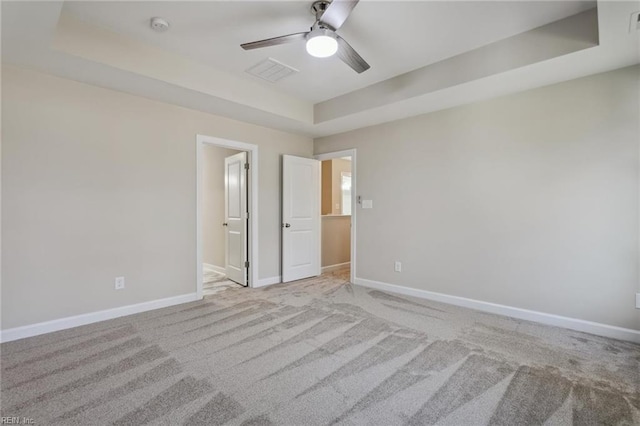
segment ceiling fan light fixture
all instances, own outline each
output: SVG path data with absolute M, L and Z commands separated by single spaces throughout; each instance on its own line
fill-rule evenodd
M 336 31 L 340 29 L 359 0 L 317 0 L 312 4 L 311 12 L 315 17 L 315 21 L 309 32 L 299 32 L 241 44 L 241 49 L 250 50 L 291 43 L 305 41 L 308 54 L 315 57 L 324 58 L 335 55 L 343 62 L 359 74 L 369 69 L 369 65 L 346 40 L 336 34 Z
M 320 58 L 324 58 L 332 56 L 338 51 L 338 45 L 336 37 L 332 31 L 325 29 L 315 29 L 308 34 L 306 45 L 307 52 L 312 56 Z

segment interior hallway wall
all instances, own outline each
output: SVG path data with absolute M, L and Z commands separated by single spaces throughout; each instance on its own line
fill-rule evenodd
M 321 262 L 322 267 L 338 265 L 350 262 L 351 252 L 351 216 L 333 215 L 329 215 L 321 217 L 321 235 L 322 239 Z

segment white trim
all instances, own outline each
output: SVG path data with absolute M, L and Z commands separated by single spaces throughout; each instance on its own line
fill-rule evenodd
M 48 333 L 67 329 L 121 317 L 199 300 L 195 292 L 188 294 L 150 301 L 79 315 L 23 326 L 0 331 L 0 342 L 7 342 Z
M 351 264 L 351 262 L 346 262 L 344 263 L 331 265 L 325 266 L 321 268 L 322 273 L 334 271 L 343 270 L 349 268 Z
M 282 282 L 281 276 L 276 276 L 274 277 L 266 278 L 258 280 L 257 285 L 254 286 L 254 288 L 262 287 L 275 284 L 278 284 Z
M 455 296 L 385 283 L 361 278 L 355 278 L 354 283 L 361 286 L 435 301 L 491 313 L 539 323 L 559 327 L 611 338 L 640 343 L 640 331 L 589 321 L 540 312 Z
M 356 241 L 357 228 L 356 224 L 357 208 L 357 149 L 351 149 L 321 154 L 317 154 L 313 157 L 320 161 L 337 158 L 347 157 L 351 157 L 351 172 L 352 176 L 351 203 L 351 246 L 350 261 L 351 265 L 350 278 L 350 282 L 355 282 L 356 278 L 356 260 L 357 246 Z
M 258 195 L 259 191 L 258 182 L 259 171 L 258 167 L 259 161 L 257 145 L 197 134 L 196 139 L 196 253 L 196 293 L 199 299 L 203 297 L 202 293 L 203 279 L 203 247 L 201 231 L 202 227 L 202 198 L 201 194 L 202 184 L 202 157 L 204 144 L 208 144 L 248 152 L 248 157 L 250 182 L 248 188 L 248 194 L 249 198 L 248 209 L 250 213 L 249 226 L 249 249 L 248 258 L 250 265 L 249 287 L 255 287 L 259 284 L 258 273 L 259 266 L 258 235 Z
M 215 272 L 223 274 L 226 274 L 226 269 L 225 267 L 217 266 L 212 264 L 204 263 L 203 261 L 203 270 L 207 268 Z

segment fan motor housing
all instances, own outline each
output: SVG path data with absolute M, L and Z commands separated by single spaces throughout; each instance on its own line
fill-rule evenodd
M 316 20 L 319 20 L 322 15 L 326 10 L 331 3 L 331 1 L 329 0 L 318 0 L 313 3 L 310 10 L 312 14 L 316 17 Z

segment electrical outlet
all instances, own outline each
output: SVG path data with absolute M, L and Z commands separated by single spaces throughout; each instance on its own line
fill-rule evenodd
M 636 293 L 636 301 L 635 305 L 636 309 L 640 309 L 640 293 Z
M 115 280 L 115 290 L 120 290 L 125 288 L 125 278 L 123 277 L 116 277 Z
M 397 272 L 401 272 L 402 266 L 401 262 L 399 261 L 395 261 L 394 267 L 394 271 Z

